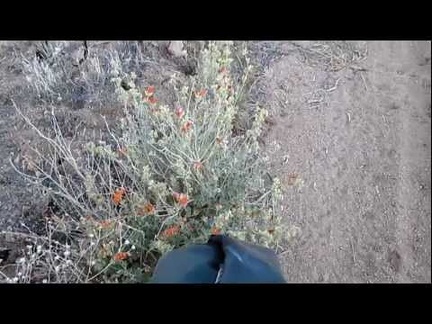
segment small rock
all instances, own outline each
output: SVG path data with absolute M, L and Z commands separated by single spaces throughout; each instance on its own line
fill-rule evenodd
M 72 52 L 71 56 L 73 63 L 73 65 L 77 66 L 83 63 L 86 59 L 88 55 L 88 51 L 87 42 L 84 42 L 84 45 L 79 47 L 79 48 Z
M 175 57 L 185 57 L 187 56 L 187 52 L 183 47 L 183 42 L 181 41 L 171 41 L 169 44 L 167 49 L 169 53 Z
M 399 272 L 401 266 L 401 262 L 402 262 L 400 254 L 395 250 L 394 250 L 390 252 L 388 257 L 388 261 L 395 272 Z
M 132 88 L 131 87 L 127 81 L 128 80 L 123 79 L 121 82 L 121 86 L 124 90 L 128 91 Z

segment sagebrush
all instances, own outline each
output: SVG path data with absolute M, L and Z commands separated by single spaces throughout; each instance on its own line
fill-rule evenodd
M 147 282 L 159 257 L 177 247 L 190 243 L 205 243 L 210 235 L 223 233 L 244 240 L 277 249 L 286 233 L 277 212 L 281 191 L 279 180 L 269 173 L 258 141 L 267 113 L 264 108 L 256 107 L 247 131 L 238 131 L 235 126 L 242 111 L 240 99 L 247 95 L 247 80 L 252 69 L 245 50 L 242 55 L 246 62 L 241 77 L 231 77 L 233 42 L 209 42 L 200 54 L 196 74 L 185 79 L 173 76 L 169 83 L 176 95 L 175 103 L 168 103 L 158 96 L 158 87 L 148 84 L 143 87 L 137 86 L 135 72 L 121 71 L 119 63 L 110 79 L 117 98 L 123 103 L 123 116 L 114 127 L 107 124 L 106 131 L 109 136 L 106 141 L 81 143 L 76 137 L 64 138 L 56 118 L 54 106 L 52 113 L 53 135 L 49 137 L 40 130 L 16 107 L 26 121 L 44 141 L 47 148 L 43 153 L 35 149 L 38 161 L 32 174 L 16 169 L 38 188 L 42 197 L 51 203 L 50 214 L 47 218 L 47 235 L 36 238 L 34 243 L 19 261 L 19 275 L 12 281 L 63 282 Z M 48 65 L 29 69 L 34 91 L 55 98 L 61 95 L 61 80 L 53 74 Z

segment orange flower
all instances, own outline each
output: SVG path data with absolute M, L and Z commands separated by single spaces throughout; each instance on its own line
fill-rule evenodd
M 295 185 L 298 180 L 299 176 L 297 173 L 289 173 L 288 176 L 288 185 Z
M 203 165 L 200 161 L 197 161 L 193 162 L 193 170 L 194 168 L 197 172 L 198 171 L 202 170 L 203 166 Z
M 187 194 L 174 192 L 173 195 L 174 198 L 178 204 L 184 208 L 188 205 L 189 201 L 188 195 Z
M 117 188 L 112 197 L 112 200 L 115 205 L 119 205 L 123 199 L 124 196 L 126 192 L 126 189 L 122 187 L 118 188 L 118 190 Z
M 228 69 L 225 67 L 221 67 L 218 72 L 222 74 L 224 74 L 228 72 Z
M 174 236 L 180 232 L 180 226 L 178 225 L 173 225 L 169 227 L 162 232 L 162 236 L 166 238 L 170 238 L 170 237 Z
M 121 156 L 126 156 L 127 154 L 127 147 L 120 147 L 118 150 L 118 155 Z
M 150 97 L 154 95 L 155 91 L 155 86 L 148 86 L 144 91 L 144 93 L 146 97 Z
M 126 252 L 120 252 L 116 253 L 113 257 L 114 261 L 118 262 L 121 261 L 126 260 L 128 258 L 129 254 Z
M 211 235 L 220 235 L 221 233 L 221 229 L 215 226 L 214 225 L 211 229 Z
M 180 119 L 182 119 L 185 114 L 184 110 L 183 108 L 179 106 L 179 107 L 176 108 L 175 112 L 176 116 Z
M 206 89 L 202 89 L 198 91 L 195 91 L 194 93 L 196 98 L 203 98 L 205 95 L 206 97 L 207 91 Z
M 185 133 L 189 132 L 193 124 L 194 123 L 190 120 L 187 121 L 187 122 L 182 125 L 181 130 L 184 134 Z
M 113 221 L 111 220 L 103 220 L 98 223 L 98 224 L 101 229 L 107 229 L 111 227 L 113 223 Z
M 147 98 L 147 102 L 153 105 L 154 104 L 156 104 L 158 100 L 153 96 L 151 96 Z
M 138 210 L 138 215 L 142 216 L 145 215 L 154 214 L 155 212 L 155 206 L 149 202 L 148 202 Z
M 88 215 L 84 217 L 84 220 L 88 222 L 92 223 L 96 220 L 92 217 L 94 216 Z

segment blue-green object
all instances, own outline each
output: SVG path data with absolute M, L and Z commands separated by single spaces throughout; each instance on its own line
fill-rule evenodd
M 207 244 L 194 244 L 171 251 L 161 258 L 157 264 L 151 280 L 152 283 L 263 283 L 285 283 L 276 254 L 270 249 L 240 241 L 225 235 L 211 236 Z

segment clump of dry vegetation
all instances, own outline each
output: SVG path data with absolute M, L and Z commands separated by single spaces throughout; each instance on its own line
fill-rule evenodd
M 281 189 L 278 179 L 270 175 L 258 142 L 267 113 L 264 108 L 256 107 L 252 118 L 240 132 L 236 127 L 239 116 L 245 116 L 241 103 L 247 91 L 248 78 L 252 69 L 245 50 L 242 54 L 244 60 L 241 71 L 233 77 L 233 42 L 209 42 L 197 57 L 196 73 L 183 77 L 173 74 L 168 84 L 176 99 L 167 101 L 154 84 L 140 84 L 133 68 L 125 69 L 124 60 L 144 60 L 133 55 L 126 57 L 113 50 L 105 55 L 106 62 L 102 63 L 100 57 L 91 57 L 86 75 L 76 79 L 83 83 L 82 95 L 91 96 L 91 101 L 100 103 L 115 102 L 123 107 L 121 117 L 114 126 L 107 122 L 104 140 L 83 142 L 74 136 L 65 137 L 56 117 L 55 103 L 65 100 L 76 101 L 76 82 L 65 64 L 61 64 L 61 49 L 52 48 L 50 60 L 24 61 L 29 83 L 39 99 L 50 103 L 52 130 L 48 134 L 39 129 L 16 103 L 16 110 L 44 143 L 44 150 L 32 148 L 36 157 L 31 173 L 16 166 L 16 170 L 37 187 L 41 199 L 49 201 L 45 235 L 28 235 L 29 244 L 17 262 L 16 273 L 13 277 L 4 275 L 7 282 L 147 282 L 159 257 L 175 248 L 190 243 L 205 243 L 211 234 L 225 233 L 240 239 L 278 249 L 285 234 L 278 213 L 278 204 L 281 197 Z
M 333 72 L 338 71 L 363 61 L 367 55 L 367 49 L 364 43 L 347 41 L 321 41 L 310 44 L 302 44 L 302 42 L 296 42 L 296 46 L 304 60 L 309 66 L 318 66 L 324 70 Z

